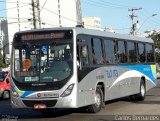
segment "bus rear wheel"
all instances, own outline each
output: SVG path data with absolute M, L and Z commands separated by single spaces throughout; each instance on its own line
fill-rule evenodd
M 145 98 L 146 92 L 146 88 L 144 80 L 141 79 L 140 84 L 140 92 L 137 94 L 133 95 L 129 97 L 131 99 L 129 100 L 136 101 L 143 101 Z
M 90 111 L 88 112 L 95 113 L 96 113 L 100 111 L 102 107 L 103 103 L 103 93 L 101 89 L 102 88 L 97 87 L 96 92 L 94 99 L 95 99 L 95 104 L 90 105 L 88 109 Z
M 146 92 L 146 88 L 144 80 L 141 80 L 140 85 L 140 92 L 139 93 L 135 95 L 136 99 L 136 100 L 141 101 L 145 99 Z

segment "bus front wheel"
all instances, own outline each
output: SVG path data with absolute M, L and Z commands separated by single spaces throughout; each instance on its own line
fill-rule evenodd
M 95 98 L 95 104 L 90 105 L 88 109 L 89 109 L 89 112 L 94 113 L 99 112 L 101 110 L 103 102 L 103 93 L 101 89 L 102 88 L 97 87 L 95 94 L 94 100 Z

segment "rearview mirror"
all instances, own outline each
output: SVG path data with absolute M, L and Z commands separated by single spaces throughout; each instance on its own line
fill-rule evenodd
M 9 79 L 7 77 L 6 82 L 8 85 L 9 83 Z

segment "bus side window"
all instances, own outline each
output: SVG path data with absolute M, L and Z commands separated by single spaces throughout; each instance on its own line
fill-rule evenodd
M 88 53 L 88 46 L 87 45 L 83 45 L 82 47 L 81 45 L 81 57 L 82 65 L 85 66 L 89 64 Z
M 92 38 L 91 41 L 91 47 L 92 51 L 91 49 L 92 55 L 91 54 L 92 59 L 92 63 L 95 64 L 104 64 L 104 61 L 102 61 L 102 56 L 103 58 L 104 59 L 103 55 L 104 56 L 102 52 L 102 46 L 101 39 L 97 38 Z
M 136 43 L 134 42 L 128 42 L 127 45 L 128 49 L 127 52 L 128 50 L 129 62 L 132 63 L 136 63 L 137 61 L 137 56 L 136 47 Z
M 122 40 L 119 40 L 118 43 L 118 62 L 121 63 L 126 63 L 127 61 L 127 53 L 126 46 L 126 42 Z
M 105 39 L 104 41 L 105 47 L 106 59 L 106 63 L 111 63 L 109 64 L 114 63 L 115 63 L 116 59 L 115 53 L 115 49 L 114 45 L 115 47 L 115 42 L 114 41 L 109 39 Z
M 138 52 L 139 62 L 145 62 L 146 61 L 146 57 L 145 46 L 143 43 L 138 43 Z
M 146 44 L 146 50 L 147 58 L 147 62 L 154 62 L 154 52 L 153 45 L 149 44 Z

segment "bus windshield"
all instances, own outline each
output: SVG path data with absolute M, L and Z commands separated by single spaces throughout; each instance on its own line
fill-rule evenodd
M 55 82 L 59 82 L 64 80 L 72 75 L 73 69 L 73 49 L 73 44 L 72 39 L 44 39 L 46 40 L 41 39 L 41 40 L 30 41 L 24 42 L 17 42 L 15 41 L 13 45 L 13 58 L 14 62 L 13 66 L 14 70 L 13 76 L 15 80 L 21 83 L 28 83 Z

